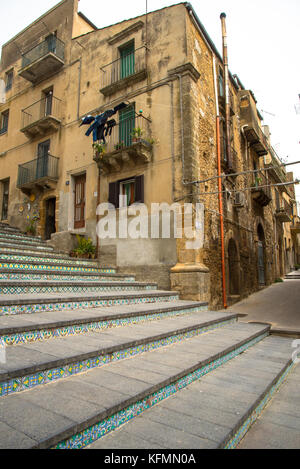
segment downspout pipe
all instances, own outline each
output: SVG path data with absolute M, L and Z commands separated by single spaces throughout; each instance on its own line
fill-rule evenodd
M 222 187 L 222 178 L 220 177 L 218 179 L 218 196 L 219 204 L 220 224 L 221 246 L 222 287 L 223 303 L 224 309 L 227 309 L 226 277 L 225 262 L 225 254 L 224 219 L 223 210 Z M 221 155 L 220 132 L 220 118 L 218 98 L 217 80 L 216 67 L 216 59 L 214 54 L 213 57 L 213 69 L 214 81 L 215 95 L 216 117 L 216 134 L 217 154 L 218 176 L 222 176 L 221 175 Z
M 230 168 L 232 163 L 231 150 L 231 142 L 230 119 L 230 100 L 229 79 L 228 56 L 227 36 L 226 23 L 226 15 L 227 14 L 223 13 L 220 15 L 222 28 L 223 52 L 223 62 L 224 74 L 225 96 L 225 114 L 226 136 L 227 160 Z

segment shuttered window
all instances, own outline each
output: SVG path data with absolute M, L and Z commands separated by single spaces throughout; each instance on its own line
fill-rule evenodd
M 119 143 L 124 145 L 122 146 L 131 146 L 132 144 L 132 134 L 133 130 L 135 127 L 135 109 L 132 105 L 119 112 Z
M 120 59 L 121 57 L 120 64 L 121 69 L 120 72 L 120 78 L 123 79 L 133 74 L 134 74 L 135 68 L 135 58 L 134 45 L 134 41 L 132 41 L 119 49 L 120 53 Z
M 120 208 L 120 199 L 121 201 L 121 207 L 133 205 L 131 204 L 136 203 L 144 203 L 144 175 L 143 175 L 132 178 L 115 182 L 109 184 L 109 202 L 116 208 Z

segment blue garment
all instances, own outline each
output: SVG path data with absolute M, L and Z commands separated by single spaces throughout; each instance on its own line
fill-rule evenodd
M 117 105 L 114 109 L 108 110 L 101 114 L 95 117 L 89 115 L 84 118 L 79 126 L 86 125 L 90 125 L 90 126 L 85 135 L 88 136 L 93 132 L 93 143 L 101 139 L 105 144 L 105 139 L 104 135 L 111 134 L 112 127 L 117 124 L 115 122 L 113 126 L 111 120 L 109 126 L 106 126 L 109 117 L 115 114 L 120 110 L 126 108 L 127 106 L 123 101 L 121 104 Z

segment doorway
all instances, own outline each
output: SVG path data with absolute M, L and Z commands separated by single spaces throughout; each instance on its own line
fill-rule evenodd
M 51 235 L 56 232 L 55 214 L 56 208 L 56 198 L 51 198 L 46 200 L 45 204 L 45 239 L 47 240 L 51 239 Z
M 84 174 L 74 178 L 74 183 L 75 187 L 74 194 L 75 192 L 74 203 L 74 229 L 85 228 L 85 203 L 86 181 L 86 174 Z
M 264 231 L 260 223 L 257 230 L 258 234 L 258 277 L 259 285 L 263 286 L 266 284 L 265 271 L 265 240 Z
M 2 199 L 1 216 L 1 220 L 7 220 L 8 218 L 8 214 L 9 194 L 9 179 L 2 181 Z
M 239 263 L 237 247 L 235 241 L 231 238 L 228 245 L 228 256 L 229 278 L 229 294 L 232 295 L 239 295 L 240 291 L 240 287 L 239 282 L 240 284 L 239 271 Z

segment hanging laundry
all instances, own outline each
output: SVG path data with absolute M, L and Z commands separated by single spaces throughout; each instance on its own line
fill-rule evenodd
M 85 125 L 90 125 L 90 126 L 85 135 L 88 136 L 93 132 L 93 142 L 102 141 L 105 145 L 105 136 L 109 135 L 110 136 L 112 132 L 112 128 L 116 125 L 116 121 L 113 119 L 108 121 L 109 117 L 115 114 L 120 110 L 126 108 L 128 105 L 123 102 L 110 110 L 108 110 L 101 114 L 95 117 L 88 115 L 82 119 L 80 126 Z

